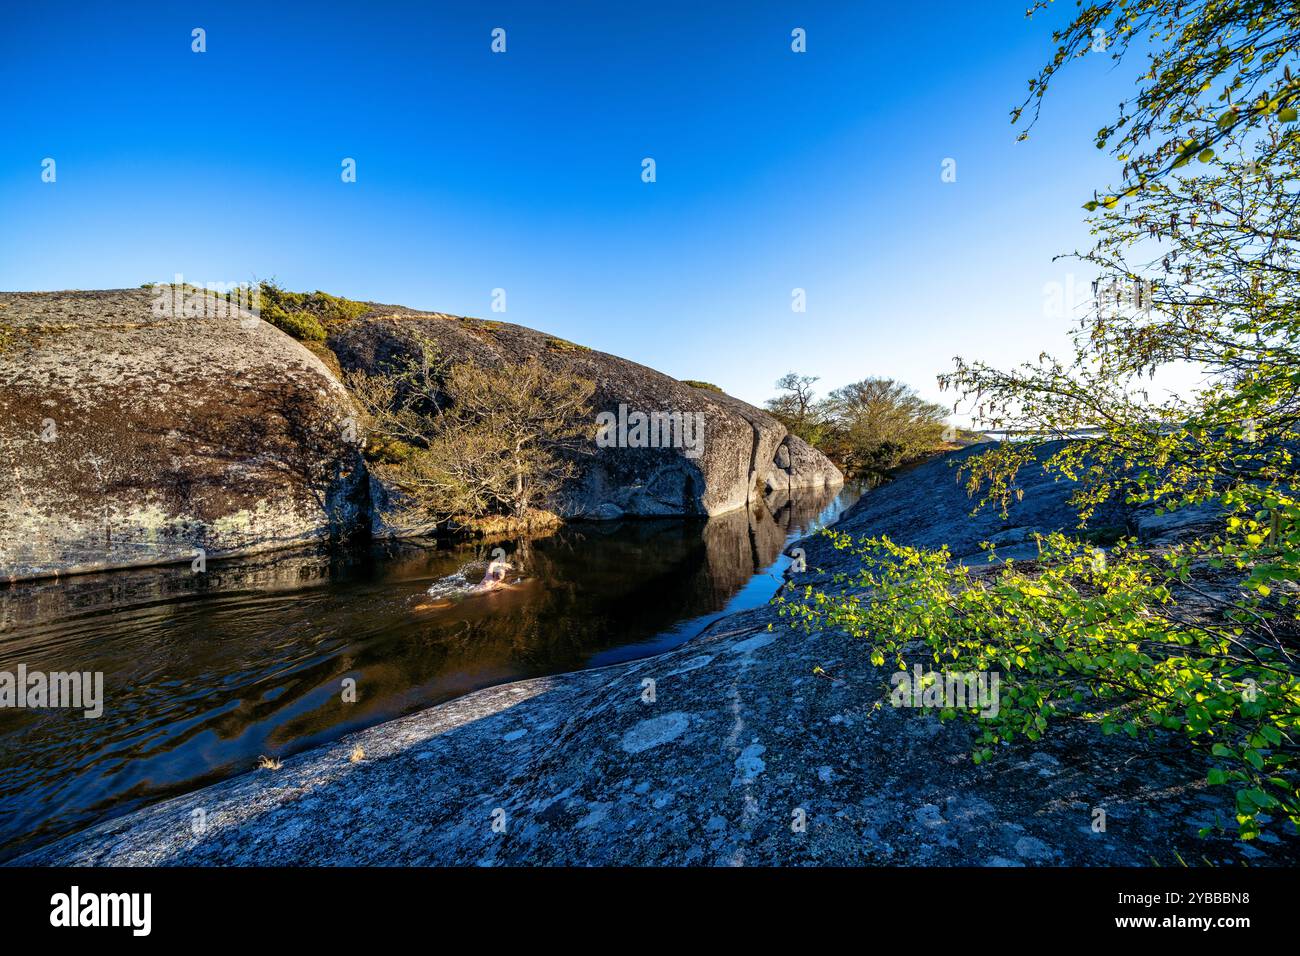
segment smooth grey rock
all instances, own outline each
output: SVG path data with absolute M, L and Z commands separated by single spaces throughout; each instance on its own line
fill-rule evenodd
M 947 547 L 954 558 L 975 567 L 988 564 L 988 553 L 980 543 L 994 541 L 997 559 L 1031 560 L 1038 556 L 1032 533 L 1059 530 L 1095 531 L 1099 529 L 1127 527 L 1130 515 L 1123 503 L 1115 500 L 1101 505 L 1085 529 L 1079 529 L 1077 514 L 1067 501 L 1077 484 L 1066 480 L 1052 480 L 1040 463 L 1060 448 L 1061 442 L 1049 442 L 1038 450 L 1038 460 L 1023 467 L 1017 482 L 1025 491 L 1023 499 L 1010 501 L 1005 519 L 996 505 L 986 506 L 971 514 L 977 503 L 958 480 L 961 465 L 988 447 L 980 444 L 929 460 L 907 471 L 894 480 L 866 493 L 840 520 L 836 529 L 854 534 L 886 535 L 897 543 L 920 548 Z M 813 537 L 805 545 L 809 570 L 840 571 L 856 566 L 851 555 L 836 550 L 823 538 Z M 796 576 L 802 584 L 807 578 Z
M 1026 836 L 1016 840 L 1014 847 L 1015 852 L 1020 858 L 1036 862 L 1046 862 L 1052 857 L 1052 851 L 1043 841 L 1033 837 Z
M 1180 508 L 1157 515 L 1153 509 L 1143 509 L 1135 519 L 1139 538 L 1145 544 L 1160 544 L 1173 542 L 1185 533 L 1202 529 L 1208 526 L 1222 523 L 1224 516 L 1223 508 L 1214 502 Z
M 688 728 L 690 723 L 689 715 L 682 713 L 671 713 L 666 715 L 647 719 L 639 723 L 624 735 L 622 741 L 622 748 L 629 753 L 635 754 L 674 740 Z
M 353 528 L 367 502 L 351 399 L 318 357 L 279 330 L 244 313 L 221 317 L 155 314 L 153 289 L 94 292 L 0 293 L 0 322 L 7 334 L 0 355 L 0 449 L 9 488 L 0 503 L 0 577 L 10 579 L 192 560 L 200 547 L 208 558 L 322 541 Z
M 1003 546 L 1023 544 L 1034 540 L 1033 535 L 1036 533 L 1043 534 L 1043 529 L 1036 527 L 1016 527 L 992 534 L 988 539 L 990 543 L 999 548 Z

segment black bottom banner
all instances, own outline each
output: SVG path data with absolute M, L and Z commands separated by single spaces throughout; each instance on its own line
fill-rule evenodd
M 0 869 L 0 919 L 10 939 L 46 934 L 131 942 L 149 940 L 251 943 L 294 942 L 359 943 L 433 929 L 482 932 L 534 942 L 558 928 L 590 934 L 609 928 L 611 943 L 636 926 L 649 937 L 678 928 L 731 940 L 780 928 L 817 935 L 837 925 L 873 931 L 893 925 L 970 943 L 975 925 L 985 920 L 991 930 L 1042 933 L 1048 939 L 1142 936 L 1202 937 L 1226 942 L 1262 930 L 1278 933 L 1290 927 L 1293 871 L 1265 869 L 898 869 L 854 870 L 826 869 Z

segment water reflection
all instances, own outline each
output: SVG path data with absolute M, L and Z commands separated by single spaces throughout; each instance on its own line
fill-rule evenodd
M 106 698 L 103 717 L 86 721 L 79 712 L 0 710 L 0 858 L 127 810 L 252 768 L 259 754 L 285 755 L 489 685 L 654 654 L 692 637 L 718 616 L 767 601 L 779 583 L 786 541 L 807 533 L 856 499 L 856 491 L 778 498 L 706 521 L 669 519 L 574 524 L 534 541 L 450 547 L 429 543 L 387 543 L 347 557 L 285 553 L 210 563 L 202 576 L 181 568 L 133 570 L 18 586 L 0 592 L 0 670 L 103 671 Z M 504 544 L 525 580 L 513 588 L 469 597 L 444 609 L 416 611 L 430 583 L 484 559 L 496 544 Z M 357 702 L 343 702 L 344 678 L 356 679 Z

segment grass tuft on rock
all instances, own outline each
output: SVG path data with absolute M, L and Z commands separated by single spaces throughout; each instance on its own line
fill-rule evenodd
M 547 348 L 553 351 L 564 352 L 581 352 L 590 351 L 589 347 L 585 346 L 557 337 L 547 337 L 545 341 Z
M 272 281 L 260 282 L 260 317 L 298 340 L 309 342 L 323 342 L 333 327 L 356 319 L 370 311 L 370 305 L 330 294 L 319 290 L 310 293 L 285 290 Z

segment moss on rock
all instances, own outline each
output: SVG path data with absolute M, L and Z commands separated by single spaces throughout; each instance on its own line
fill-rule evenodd
M 366 303 L 335 296 L 319 290 L 310 293 L 285 290 L 272 281 L 263 281 L 260 285 L 260 317 L 296 339 L 309 342 L 323 342 L 334 326 L 345 324 L 372 311 L 371 306 Z

